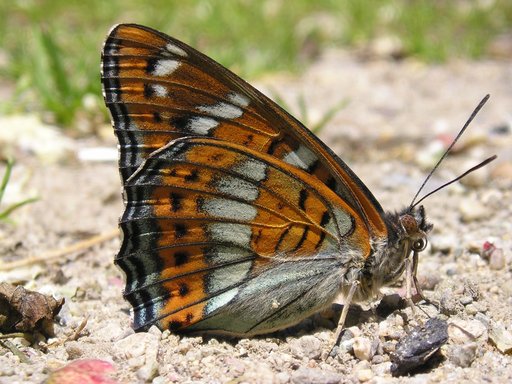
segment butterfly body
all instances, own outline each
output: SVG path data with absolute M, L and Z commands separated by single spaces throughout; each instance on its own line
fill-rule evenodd
M 292 325 L 327 306 L 341 293 L 355 301 L 370 300 L 382 286 L 390 284 L 403 274 L 410 254 L 422 250 L 426 234 L 432 226 L 425 222 L 424 208 L 408 208 L 398 214 L 385 213 L 367 188 L 342 160 L 295 119 L 244 81 L 207 57 L 179 41 L 146 27 L 127 24 L 114 27 L 107 39 L 102 54 L 102 80 L 106 104 L 110 110 L 120 149 L 120 171 L 124 189 L 125 211 L 120 221 L 124 241 L 115 261 L 126 274 L 125 297 L 134 307 L 134 328 L 147 330 L 152 324 L 174 331 L 207 332 L 247 335 L 266 333 Z

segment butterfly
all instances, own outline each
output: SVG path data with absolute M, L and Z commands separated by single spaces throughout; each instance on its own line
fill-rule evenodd
M 345 162 L 297 120 L 252 86 L 213 60 L 182 42 L 150 28 L 133 24 L 120 24 L 110 31 L 102 51 L 102 83 L 104 96 L 119 143 L 119 164 L 125 208 L 119 224 L 124 237 L 115 262 L 126 274 L 125 297 L 133 307 L 135 330 L 146 330 L 151 326 L 182 332 L 207 332 L 240 336 L 251 336 L 285 328 L 330 305 L 341 292 L 346 298 L 335 339 L 340 335 L 349 304 L 374 298 L 382 287 L 392 284 L 406 271 L 408 293 L 415 284 L 419 253 L 425 249 L 431 225 L 426 219 L 424 207 L 414 202 L 399 212 L 385 212 L 370 191 Z

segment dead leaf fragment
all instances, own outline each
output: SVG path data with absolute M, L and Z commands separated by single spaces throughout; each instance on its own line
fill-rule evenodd
M 0 283 L 0 332 L 6 333 L 13 332 L 25 332 L 29 333 L 36 332 L 40 332 L 46 336 L 54 336 L 53 328 L 54 318 L 58 314 L 64 303 L 64 298 L 57 300 L 51 296 L 44 295 L 37 292 L 28 290 L 21 286 L 16 286 L 6 283 Z

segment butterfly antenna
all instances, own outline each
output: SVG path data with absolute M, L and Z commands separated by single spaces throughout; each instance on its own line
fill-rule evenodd
M 424 196 L 419 200 L 413 204 L 412 204 L 410 208 L 412 208 L 421 203 L 424 199 L 451 184 L 463 178 L 467 175 L 481 168 L 491 162 L 497 158 L 497 155 L 493 155 L 485 160 L 466 171 L 462 174 L 448 182 L 435 189 Z
M 425 186 L 437 169 L 442 162 L 446 157 L 470 124 L 491 96 L 488 93 L 480 102 L 474 110 L 462 128 L 438 161 L 425 179 L 424 181 L 413 198 L 409 207 L 411 209 L 428 196 L 434 192 L 431 192 L 422 198 L 417 202 L 415 201 Z M 485 165 L 491 161 L 494 160 L 495 156 L 484 161 L 475 167 L 474 167 L 467 171 L 462 175 L 451 181 L 441 187 L 437 188 L 436 191 L 458 180 L 473 171 Z

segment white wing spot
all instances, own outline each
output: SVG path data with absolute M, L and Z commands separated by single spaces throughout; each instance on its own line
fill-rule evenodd
M 186 57 L 188 56 L 185 50 L 173 44 L 169 43 L 166 46 L 166 50 L 172 53 L 182 57 Z
M 240 117 L 243 113 L 242 109 L 234 105 L 228 103 L 222 102 L 212 105 L 203 105 L 196 108 L 201 111 L 209 114 L 216 117 L 227 119 L 234 119 Z
M 244 250 L 234 246 L 230 245 L 220 245 L 213 247 L 212 251 L 208 257 L 208 264 L 213 266 L 226 263 L 231 263 L 235 261 L 253 256 L 253 253 L 248 250 Z
M 211 216 L 218 218 L 231 219 L 245 221 L 251 221 L 257 216 L 257 210 L 255 207 L 245 203 L 221 198 L 216 198 L 214 199 L 208 199 L 203 203 L 202 208 Z
M 168 91 L 166 87 L 160 84 L 153 84 L 152 87 L 154 93 L 159 97 L 165 97 L 168 95 Z
M 257 181 L 261 181 L 266 178 L 266 174 L 267 168 L 266 164 L 260 161 L 254 159 L 250 159 L 240 163 L 233 167 L 233 171 L 238 173 L 252 180 Z
M 353 224 L 351 218 L 351 216 L 346 212 L 336 207 L 334 207 L 333 212 L 340 232 L 340 236 L 344 236 L 352 230 Z
M 157 62 L 153 71 L 152 72 L 153 75 L 158 76 L 167 76 L 171 74 L 179 67 L 180 63 L 179 61 L 168 59 L 164 59 L 157 61 Z
M 221 177 L 216 184 L 216 186 L 219 191 L 234 197 L 240 198 L 249 201 L 254 201 L 258 197 L 259 193 L 257 186 L 247 181 L 240 178 L 229 176 Z
M 211 129 L 215 128 L 219 125 L 218 121 L 212 118 L 204 117 L 193 117 L 188 121 L 187 125 L 187 129 L 196 134 L 201 135 L 208 135 Z
M 224 306 L 230 302 L 238 293 L 238 288 L 234 288 L 232 289 L 212 298 L 208 300 L 207 304 L 204 310 L 206 316 L 217 309 Z
M 293 151 L 284 156 L 283 161 L 291 165 L 293 165 L 304 170 L 308 170 L 313 163 L 318 160 L 316 156 L 313 152 L 303 145 L 300 145 L 296 151 Z
M 220 268 L 214 270 L 208 274 L 208 285 L 207 289 L 209 293 L 214 293 L 227 288 L 245 279 L 250 270 L 252 265 L 251 261 L 241 263 L 228 266 L 224 266 Z
M 252 232 L 250 226 L 242 224 L 226 223 L 222 223 L 213 223 L 208 225 L 208 230 L 212 240 L 222 243 L 230 243 L 241 246 L 246 249 L 250 247 L 250 243 Z
M 243 95 L 233 92 L 228 95 L 228 97 L 229 101 L 234 104 L 241 107 L 247 107 L 250 103 L 250 99 L 247 97 Z

